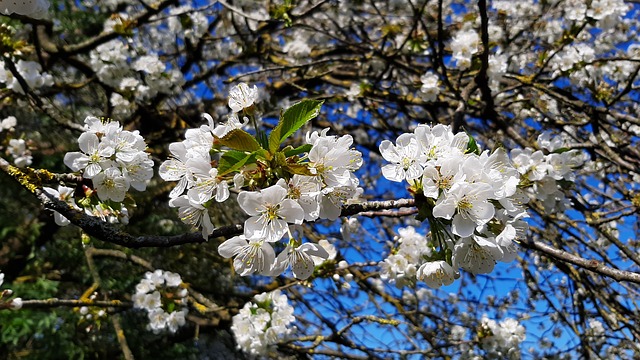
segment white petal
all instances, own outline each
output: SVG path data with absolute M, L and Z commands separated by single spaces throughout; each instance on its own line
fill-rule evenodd
M 324 247 L 314 243 L 306 243 L 297 248 L 299 249 L 298 250 L 307 254 L 320 257 L 326 260 L 329 256 L 329 254 Z
M 451 219 L 454 213 L 456 208 L 455 199 L 451 196 L 445 196 L 445 197 L 438 201 L 433 210 L 433 216 L 435 217 L 447 219 Z
M 462 237 L 466 237 L 471 236 L 474 232 L 477 225 L 474 221 L 466 218 L 459 214 L 458 214 L 453 218 L 452 227 L 452 232 L 457 235 Z
M 207 240 L 209 236 L 213 233 L 214 228 L 207 210 L 206 209 L 203 211 L 202 218 L 202 224 L 201 222 L 202 230 L 202 234 L 204 239 Z
M 236 236 L 229 239 L 224 242 L 218 247 L 218 251 L 221 256 L 225 258 L 230 258 L 234 256 L 239 253 L 244 246 L 247 246 L 247 240 L 240 236 Z
M 278 241 L 287 233 L 288 225 L 286 221 L 278 219 L 273 219 L 275 220 L 270 221 L 266 229 L 264 240 L 270 242 L 274 242 Z
M 260 211 L 263 207 L 263 203 L 262 194 L 258 192 L 253 192 L 243 191 L 238 194 L 237 201 L 240 206 L 248 215 L 252 216 L 256 216 L 260 214 Z
M 264 239 L 266 235 L 266 230 L 263 224 L 258 216 L 254 216 L 246 220 L 244 224 L 244 234 L 246 238 L 251 239 Z
M 261 247 L 262 259 L 262 265 L 258 271 L 260 274 L 268 276 L 274 276 L 270 272 L 275 260 L 275 253 L 271 245 L 267 242 L 263 242 Z
M 398 163 L 402 161 L 402 156 L 398 152 L 396 148 L 391 141 L 387 140 L 383 140 L 379 147 L 382 157 L 386 160 L 390 162 Z
M 471 211 L 474 216 L 478 222 L 478 225 L 482 225 L 489 221 L 495 215 L 495 210 L 494 205 L 488 202 L 484 201 L 482 202 L 475 202 Z
M 64 164 L 74 171 L 79 171 L 85 168 L 88 163 L 88 158 L 86 155 L 79 152 L 68 152 L 64 157 Z
M 402 166 L 395 164 L 388 164 L 382 167 L 382 173 L 385 178 L 391 181 L 398 182 L 402 182 L 405 178 L 405 172 Z
M 102 167 L 98 164 L 94 163 L 90 163 L 85 169 L 83 177 L 88 179 L 92 179 L 94 177 L 102 171 Z
M 288 199 L 283 200 L 280 208 L 278 212 L 278 216 L 289 223 L 296 224 L 301 224 L 305 216 L 304 211 L 300 205 L 295 200 Z
M 261 190 L 262 197 L 262 201 L 266 204 L 274 205 L 279 204 L 286 198 L 287 194 L 287 189 L 286 189 L 279 185 L 275 185 L 268 188 Z
M 417 164 L 414 164 L 409 166 L 409 167 L 406 171 L 406 180 L 414 180 L 422 176 L 423 172 L 423 167 Z
M 315 265 L 312 258 L 304 253 L 299 253 L 295 260 L 292 264 L 292 270 L 295 277 L 299 279 L 304 280 L 308 278 L 314 273 Z
M 84 132 L 79 136 L 78 141 L 80 150 L 86 154 L 91 154 L 98 149 L 98 146 L 100 141 L 95 133 Z
M 216 194 L 215 198 L 217 202 L 222 202 L 229 198 L 230 193 L 229 190 L 228 185 L 227 183 L 223 181 L 223 182 L 219 183 L 217 187 Z

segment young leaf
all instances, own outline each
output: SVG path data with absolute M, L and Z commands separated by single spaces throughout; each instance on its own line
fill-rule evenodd
M 252 152 L 257 150 L 261 148 L 260 144 L 257 141 L 254 136 L 245 131 L 241 129 L 232 130 L 219 140 L 220 144 L 221 144 L 235 150 Z
M 324 101 L 316 100 L 303 100 L 295 104 L 284 111 L 277 126 L 272 131 L 269 137 L 269 151 L 274 154 L 280 147 L 284 140 L 290 136 L 299 129 L 306 123 L 312 119 L 318 116 L 322 105 Z
M 231 150 L 224 153 L 221 157 L 219 161 L 218 168 L 218 176 L 221 176 L 239 169 L 247 163 L 251 163 L 253 159 L 251 159 L 254 154 L 247 154 L 240 151 Z
M 481 154 L 480 150 L 475 140 L 471 135 L 467 133 L 469 139 L 467 147 L 466 153 L 473 153 L 479 155 Z
M 307 165 L 303 164 L 287 164 L 282 167 L 287 170 L 289 173 L 294 174 L 309 176 L 314 176 L 314 175 L 309 169 Z
M 284 152 L 285 157 L 289 157 L 301 154 L 307 152 L 307 153 L 311 150 L 312 146 L 312 144 L 305 144 L 293 149 L 288 150 Z

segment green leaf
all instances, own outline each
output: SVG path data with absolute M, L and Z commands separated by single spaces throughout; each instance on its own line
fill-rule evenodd
M 271 132 L 269 138 L 269 150 L 272 154 L 276 152 L 284 141 L 296 131 L 313 118 L 317 117 L 324 101 L 316 100 L 303 100 L 290 107 L 282 113 L 279 123 Z
M 563 147 L 561 148 L 555 149 L 555 150 L 550 153 L 552 153 L 559 154 L 570 151 L 571 149 L 572 148 Z
M 223 137 L 219 139 L 220 144 L 221 144 L 235 150 L 252 152 L 262 148 L 253 135 L 241 129 L 233 129 Z
M 468 133 L 467 133 L 469 140 L 467 147 L 466 153 L 473 153 L 479 155 L 481 154 L 480 150 L 474 138 Z
M 218 176 L 222 176 L 235 171 L 239 169 L 246 164 L 254 161 L 255 159 L 251 159 L 255 154 L 249 154 L 239 151 L 233 150 L 229 150 L 224 153 L 221 157 L 218 166 Z
M 297 155 L 304 153 L 308 153 L 311 149 L 312 148 L 312 144 L 306 144 L 293 149 L 287 150 L 283 154 L 287 157 L 289 157 Z

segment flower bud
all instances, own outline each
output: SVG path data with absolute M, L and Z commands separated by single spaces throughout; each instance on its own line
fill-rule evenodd
M 16 310 L 22 309 L 23 303 L 22 299 L 18 297 L 18 298 L 13 299 L 11 303 L 11 309 Z

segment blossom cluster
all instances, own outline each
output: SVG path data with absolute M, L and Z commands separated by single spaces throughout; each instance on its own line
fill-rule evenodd
M 531 198 L 535 198 L 540 201 L 547 212 L 563 211 L 571 205 L 570 201 L 565 197 L 564 188 L 575 180 L 575 169 L 581 166 L 585 160 L 584 155 L 577 150 L 570 150 L 564 147 L 564 140 L 559 136 L 554 136 L 549 132 L 544 132 L 538 136 L 537 143 L 541 150 L 534 150 L 529 148 L 521 149 L 513 149 L 510 154 L 515 167 L 523 179 L 523 185 L 527 185 L 525 191 Z
M 31 165 L 33 160 L 29 142 L 22 138 L 15 138 L 14 136 L 15 128 L 17 124 L 17 119 L 13 116 L 9 116 L 0 121 L 0 131 L 6 138 L 2 138 L 2 143 L 7 145 L 6 146 L 5 152 L 13 158 L 13 162 L 17 168 L 23 168 Z
M 429 243 L 437 250 L 430 255 L 422 255 L 422 259 L 428 260 L 417 269 L 416 276 L 434 288 L 451 283 L 461 268 L 474 274 L 491 272 L 497 260 L 508 262 L 515 258 L 516 250 L 513 241 L 527 226 L 521 219 L 528 215 L 522 205 L 526 199 L 518 189 L 521 178 L 503 149 L 499 149 L 490 154 L 487 150 L 481 153 L 474 140 L 465 133 L 453 134 L 448 126 L 442 125 L 431 126 L 419 125 L 413 133 L 400 134 L 395 144 L 385 139 L 380 146 L 381 155 L 390 163 L 381 168 L 384 178 L 397 182 L 406 181 L 410 184 L 410 191 L 415 194 L 421 220 L 428 220 L 431 230 Z
M 211 202 L 222 202 L 230 198 L 230 186 L 239 192 L 237 199 L 239 205 L 249 216 L 244 225 L 244 233 L 228 240 L 220 246 L 219 253 L 226 258 L 235 257 L 234 266 L 241 275 L 258 274 L 276 276 L 291 266 L 296 277 L 306 280 L 314 271 L 313 255 L 326 259 L 329 255 L 323 247 L 313 243 L 302 243 L 301 238 L 294 238 L 291 227 L 319 219 L 337 220 L 344 204 L 355 200 L 362 192 L 354 172 L 362 165 L 362 153 L 352 148 L 353 139 L 350 135 L 340 136 L 328 135 L 328 129 L 307 133 L 306 144 L 294 149 L 290 146 L 280 151 L 282 141 L 304 123 L 317 115 L 321 102 L 302 102 L 293 106 L 295 116 L 285 111 L 279 126 L 273 130 L 267 144 L 259 144 L 260 139 L 266 139 L 256 125 L 259 116 L 255 104 L 258 99 L 258 89 L 241 83 L 230 89 L 228 104 L 232 111 L 225 122 L 217 124 L 209 114 L 203 114 L 209 123 L 197 129 L 187 129 L 184 141 L 173 143 L 169 147 L 172 157 L 160 166 L 159 173 L 164 180 L 178 182 L 170 194 L 170 206 L 178 208 L 180 218 L 186 223 L 200 229 L 205 239 L 214 231 L 208 211 Z M 286 248 L 277 257 L 272 246 L 288 234 Z M 250 134 L 242 129 L 250 123 L 255 127 L 256 135 Z M 280 133 L 286 125 L 288 133 Z M 296 117 L 305 114 L 302 120 Z
M 281 179 L 273 186 L 257 191 L 243 191 L 238 196 L 238 204 L 251 217 L 244 222 L 244 234 L 230 239 L 219 247 L 220 254 L 226 258 L 236 256 L 234 263 L 236 270 L 243 275 L 258 273 L 263 275 L 276 276 L 291 266 L 295 277 L 306 280 L 313 272 L 314 266 L 313 255 L 325 259 L 329 256 L 324 248 L 314 243 L 305 243 L 295 240 L 289 227 L 300 224 L 304 221 L 314 221 L 318 219 L 327 219 L 334 220 L 338 218 L 343 204 L 359 195 L 358 180 L 353 173 L 362 164 L 361 153 L 350 148 L 353 140 L 350 136 L 328 136 L 325 129 L 319 134 L 315 132 L 307 136 L 307 141 L 312 147 L 308 155 L 308 165 L 313 176 L 294 174 L 288 181 Z M 279 241 L 288 233 L 289 239 L 284 250 L 276 258 L 271 244 Z
M 510 262 L 516 257 L 515 241 L 523 236 L 528 226 L 523 219 L 529 217 L 523 205 L 535 196 L 547 210 L 562 208 L 566 201 L 561 184 L 566 186 L 576 179 L 573 170 L 582 163 L 580 151 L 564 149 L 562 139 L 545 132 L 538 137 L 538 145 L 544 150 L 520 149 L 511 150 L 511 160 L 506 151 L 500 148 L 491 153 L 487 151 L 481 152 L 474 139 L 464 133 L 453 134 L 448 126 L 442 125 L 431 126 L 419 125 L 414 132 L 400 135 L 395 144 L 385 139 L 380 145 L 380 153 L 390 163 L 382 167 L 382 174 L 389 180 L 397 182 L 407 181 L 419 207 L 419 219 L 428 221 L 431 232 L 426 237 L 419 234 L 412 228 L 400 229 L 395 250 L 381 264 L 383 277 L 401 287 L 417 278 L 433 288 L 451 284 L 459 275 L 459 268 L 475 274 L 491 272 L 497 261 Z
M 420 77 L 421 84 L 420 93 L 421 97 L 426 101 L 431 102 L 436 101 L 440 92 L 439 84 L 439 78 L 435 73 L 431 72 L 426 73 Z
M 66 203 L 72 208 L 76 210 L 84 211 L 86 215 L 97 217 L 104 221 L 114 224 L 118 223 L 127 225 L 129 221 L 129 213 L 127 207 L 122 203 L 104 202 L 96 201 L 93 195 L 94 191 L 85 185 L 83 187 L 84 197 L 77 202 L 75 200 L 76 189 L 62 185 L 59 185 L 57 189 L 49 187 L 42 187 L 43 191 L 53 197 Z M 71 223 L 67 218 L 58 212 L 54 210 L 54 220 L 57 225 L 61 226 L 65 226 Z
M 144 191 L 149 181 L 153 176 L 153 162 L 146 150 L 146 143 L 138 131 L 125 131 L 118 122 L 102 120 L 89 115 L 85 120 L 85 130 L 78 138 L 80 152 L 68 152 L 64 158 L 64 163 L 75 172 L 80 172 L 87 181 L 76 189 L 62 185 L 57 188 L 43 187 L 43 191 L 55 198 L 63 201 L 76 210 L 82 210 L 88 215 L 98 217 L 111 223 L 128 223 L 129 215 L 127 207 L 122 203 L 131 187 L 139 191 Z M 54 212 L 54 221 L 61 226 L 69 225 L 70 221 L 58 212 Z M 76 202 L 75 195 L 84 195 Z
M 182 326 L 186 323 L 188 290 L 182 286 L 182 281 L 180 275 L 172 272 L 160 270 L 152 272 L 147 272 L 144 277 L 136 286 L 136 292 L 132 298 L 134 302 L 134 307 L 145 310 L 147 313 L 149 321 L 149 327 L 154 333 L 158 333 L 164 330 L 174 333 Z
M 152 98 L 160 93 L 169 95 L 178 93 L 181 89 L 180 87 L 184 82 L 183 74 L 176 68 L 168 67 L 157 54 L 145 52 L 142 56 L 137 55 L 136 49 L 132 49 L 129 44 L 118 39 L 114 39 L 98 46 L 90 55 L 90 64 L 100 81 L 116 89 L 111 95 L 110 100 L 116 114 L 124 116 L 129 114 L 134 107 L 133 100 L 144 101 Z
M 431 256 L 433 249 L 427 238 L 417 232 L 414 227 L 411 226 L 398 229 L 399 235 L 394 238 L 396 246 L 392 254 L 379 263 L 380 270 L 380 277 L 394 284 L 399 288 L 414 282 L 418 268 L 422 262 L 422 258 Z M 427 282 L 432 287 L 439 287 L 441 284 L 432 284 L 427 277 Z M 451 284 L 447 280 L 444 285 Z M 449 280 L 453 281 L 453 277 Z
M 9 140 L 7 149 L 6 150 L 8 154 L 12 156 L 14 160 L 14 164 L 19 168 L 23 168 L 31 165 L 33 160 L 32 156 L 31 151 L 26 140 L 22 139 L 14 139 Z
M 43 72 L 40 63 L 32 61 L 19 60 L 15 65 L 17 71 L 25 82 L 29 89 L 36 89 L 53 85 L 53 78 L 50 74 Z M 4 83 L 7 89 L 10 89 L 20 94 L 25 94 L 26 90 L 24 90 L 17 77 L 14 76 L 12 72 L 8 70 L 6 64 L 2 61 L 0 61 L 0 83 Z
M 520 345 L 526 338 L 525 328 L 516 319 L 508 318 L 499 323 L 494 320 L 490 319 L 486 316 L 483 316 L 478 334 L 480 342 L 480 347 L 486 352 L 485 359 L 508 359 L 515 360 L 521 358 Z
M 145 191 L 148 182 L 153 176 L 153 162 L 146 151 L 146 143 L 138 131 L 125 131 L 117 121 L 105 121 L 89 115 L 85 120 L 85 130 L 78 138 L 80 152 L 68 152 L 64 158 L 64 163 L 75 172 L 81 172 L 83 177 L 91 180 L 99 199 L 104 202 L 110 201 L 118 203 L 123 201 L 130 186 L 139 191 Z
M 452 59 L 456 61 L 456 66 L 461 69 L 465 69 L 469 68 L 471 64 L 472 56 L 479 51 L 480 38 L 476 31 L 471 29 L 458 32 L 451 42 L 450 46 L 453 53 Z
M 214 148 L 214 140 L 224 136 L 233 129 L 241 129 L 248 121 L 240 123 L 237 112 L 252 106 L 258 95 L 256 87 L 250 88 L 244 83 L 231 89 L 230 94 L 229 105 L 234 111 L 228 117 L 227 122 L 216 125 L 212 117 L 208 114 L 203 114 L 204 118 L 208 120 L 208 124 L 195 129 L 188 129 L 185 134 L 185 140 L 180 142 L 173 142 L 169 147 L 171 158 L 163 162 L 159 169 L 159 174 L 163 180 L 178 182 L 169 195 L 170 199 L 169 206 L 178 208 L 180 220 L 194 227 L 201 229 L 203 237 L 207 238 L 213 231 L 213 226 L 208 211 L 208 205 L 209 201 L 223 202 L 229 198 L 229 182 L 232 181 L 238 187 L 242 186 L 244 182 L 241 175 L 226 178 L 219 176 L 218 169 L 212 165 L 212 158 L 211 154 Z
M 296 319 L 293 315 L 294 309 L 288 302 L 287 296 L 278 290 L 267 293 L 262 293 L 254 297 L 253 301 L 247 302 L 237 315 L 233 316 L 231 330 L 233 333 L 239 348 L 246 353 L 258 357 L 267 357 L 269 350 L 269 346 L 277 343 L 292 332 L 290 325 Z

